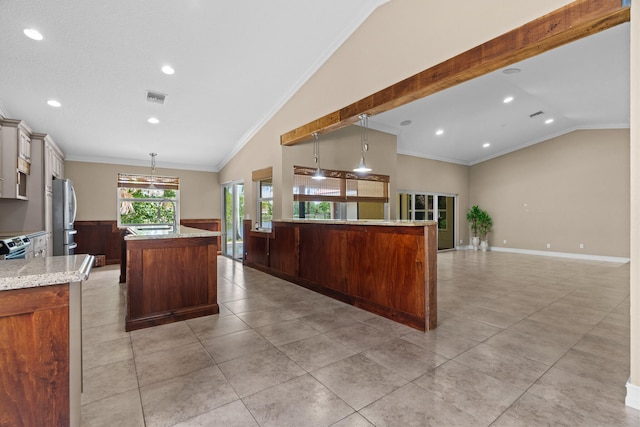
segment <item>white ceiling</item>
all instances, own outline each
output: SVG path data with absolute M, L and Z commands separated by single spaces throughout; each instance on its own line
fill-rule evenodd
M 35 131 L 49 133 L 71 160 L 149 165 L 151 152 L 157 152 L 157 166 L 218 171 L 378 6 L 389 0 L 260 1 L 152 0 L 55 0 L 0 1 L 0 111 L 10 118 L 24 119 Z M 507 76 L 500 70 L 369 119 L 370 127 L 397 134 L 399 153 L 470 165 L 576 129 L 629 127 L 629 25 L 625 24 L 513 65 L 523 71 Z M 146 89 L 168 94 L 165 105 L 145 102 Z M 27 27 L 39 29 L 45 40 L 33 42 L 21 33 Z M 159 68 L 168 63 L 177 70 L 173 76 L 164 75 Z M 58 110 L 47 106 L 46 101 L 53 98 L 64 104 Z M 501 100 L 508 95 L 514 96 L 514 102 L 505 105 Z M 161 121 L 155 126 L 146 122 L 152 115 Z M 550 126 L 542 123 L 549 117 L 556 119 Z M 410 126 L 399 126 L 404 119 L 413 121 Z M 445 131 L 442 136 L 435 136 L 437 128 Z M 545 114 L 530 118 L 538 110 Z
M 143 165 L 150 164 L 149 152 L 157 152 L 157 166 L 218 171 L 378 6 L 389 0 L 333 0 L 311 1 L 289 0 L 239 0 L 235 1 L 193 0 L 20 0 L 0 2 L 0 109 L 7 117 L 25 120 L 34 131 L 49 133 L 66 154 L 67 159 Z M 168 94 L 165 105 L 152 104 L 145 101 L 146 89 Z M 22 35 L 25 28 L 35 28 L 43 34 L 44 40 L 34 41 Z M 159 69 L 167 63 L 177 70 L 173 76 L 164 75 Z M 53 98 L 63 103 L 59 110 L 47 106 L 46 101 Z M 156 126 L 146 122 L 152 115 L 161 121 Z
M 502 69 L 387 112 L 369 118 L 369 127 L 398 135 L 398 153 L 470 165 L 522 148 L 577 129 L 606 128 L 628 128 L 630 121 L 629 66 L 629 24 L 624 24 L 504 68 L 519 68 L 521 73 L 505 75 Z M 508 95 L 515 99 L 507 105 L 502 101 Z M 406 120 L 411 120 L 412 124 L 405 126 L 399 125 Z M 551 117 L 555 121 L 548 125 L 543 122 Z M 439 129 L 445 130 L 440 137 L 434 133 Z M 545 113 L 531 118 L 530 115 L 539 111 Z M 491 146 L 482 148 L 487 141 Z

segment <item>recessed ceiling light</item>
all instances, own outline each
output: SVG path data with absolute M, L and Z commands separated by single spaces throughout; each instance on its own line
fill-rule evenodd
M 160 121 L 155 117 L 150 117 L 147 121 L 152 124 L 158 124 Z
M 491 144 L 487 142 L 488 143 L 484 143 L 483 146 L 483 148 L 487 148 L 490 147 Z
M 162 72 L 168 75 L 173 75 L 175 72 L 174 68 L 169 65 L 166 65 L 161 68 Z
M 405 120 L 400 123 L 401 126 L 407 126 L 411 124 L 413 122 L 410 120 Z
M 552 118 L 548 118 L 550 119 L 545 120 L 545 124 L 550 124 L 554 122 L 554 119 Z
M 28 28 L 23 30 L 23 33 L 28 37 L 34 40 L 38 41 L 43 40 L 43 35 L 38 31 L 34 29 Z
M 503 102 L 505 103 L 509 103 L 513 101 L 514 99 L 514 97 L 512 96 L 508 96 L 504 98 Z
M 62 104 L 58 101 L 53 99 L 51 99 L 47 101 L 47 104 L 52 107 L 58 108 L 61 107 Z
M 515 68 L 507 68 L 502 71 L 504 75 L 505 74 L 509 75 L 512 74 L 516 74 L 521 72 L 521 69 Z
M 443 135 L 444 131 L 445 130 L 440 129 L 436 131 L 435 134 L 439 136 L 442 135 Z

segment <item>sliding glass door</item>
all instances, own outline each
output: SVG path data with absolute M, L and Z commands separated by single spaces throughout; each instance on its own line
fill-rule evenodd
M 455 248 L 455 196 L 451 195 L 430 193 L 404 192 L 398 194 L 397 207 L 399 214 L 397 219 L 416 221 L 425 220 L 438 221 L 438 250 L 446 250 Z
M 242 181 L 235 181 L 223 185 L 222 197 L 223 219 L 224 217 L 222 255 L 238 260 L 243 260 L 243 229 L 244 207 L 244 185 Z

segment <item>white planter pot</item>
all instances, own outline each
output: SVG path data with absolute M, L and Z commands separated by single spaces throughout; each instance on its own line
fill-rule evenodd
M 484 240 L 480 242 L 480 248 L 482 252 L 486 252 L 488 248 L 488 241 L 486 240 Z
M 477 237 L 472 237 L 471 242 L 473 249 L 473 250 L 477 251 L 480 244 L 480 240 L 479 237 L 475 236 Z

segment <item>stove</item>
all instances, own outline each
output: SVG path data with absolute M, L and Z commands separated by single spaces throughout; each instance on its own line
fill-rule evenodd
M 32 244 L 29 238 L 23 235 L 22 236 L 4 237 L 0 238 L 0 259 L 10 260 L 11 259 L 21 259 L 25 258 L 26 250 Z

